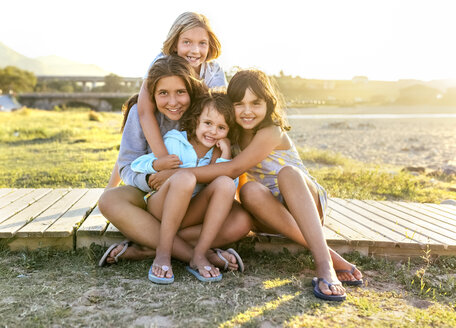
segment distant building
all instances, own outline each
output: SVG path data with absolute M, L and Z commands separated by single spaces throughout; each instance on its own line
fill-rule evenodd
M 1 95 L 0 93 L 0 111 L 3 112 L 10 112 L 12 111 L 23 107 L 13 96 L 9 95 Z
M 352 79 L 352 83 L 357 84 L 367 84 L 369 80 L 368 81 L 368 77 L 364 76 L 354 76 Z

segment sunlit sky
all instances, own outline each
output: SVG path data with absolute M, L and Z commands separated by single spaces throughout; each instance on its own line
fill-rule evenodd
M 216 1 L 196 0 L 192 1 L 90 0 L 67 1 L 57 0 L 4 0 L 1 5 L 1 15 L 0 42 L 25 56 L 32 57 L 55 55 L 83 63 L 95 64 L 108 71 L 125 76 L 143 76 L 150 62 L 159 52 L 169 29 L 177 16 L 186 10 L 206 14 L 222 44 L 222 55 L 218 60 L 227 71 L 234 66 L 259 68 L 270 74 L 277 74 L 281 69 L 286 74 L 310 78 L 333 79 L 349 79 L 357 75 L 363 75 L 372 80 L 393 80 L 414 78 L 424 80 L 456 78 L 456 18 L 456 2 L 451 0 L 302 0 L 296 1 L 280 0 L 234 0 Z

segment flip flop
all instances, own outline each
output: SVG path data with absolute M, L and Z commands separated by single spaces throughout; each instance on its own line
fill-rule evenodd
M 103 255 L 99 262 L 98 266 L 102 267 L 108 264 L 110 264 L 106 261 L 111 251 L 115 248 L 120 245 L 123 245 L 123 247 L 121 251 L 114 257 L 115 263 L 117 263 L 120 256 L 124 254 L 127 249 L 130 245 L 130 242 L 127 240 L 125 240 L 119 243 L 115 243 L 109 247 Z
M 211 277 L 207 278 L 203 276 L 196 270 L 190 267 L 191 266 L 186 266 L 186 270 L 196 277 L 199 280 L 203 282 L 216 282 L 221 281 L 223 276 L 222 276 L 221 272 L 218 276 L 214 277 Z M 207 266 L 205 266 L 204 269 L 208 271 L 211 270 L 211 267 Z
M 244 272 L 244 264 L 241 257 L 240 256 L 233 248 L 230 248 L 225 251 L 235 256 L 238 266 L 238 271 L 242 272 L 240 273 Z M 215 248 L 214 250 L 220 259 L 225 262 L 224 269 L 225 270 L 227 270 L 228 269 L 229 261 L 220 253 L 224 251 L 218 248 Z
M 318 298 L 325 300 L 332 301 L 344 301 L 346 298 L 346 292 L 342 295 L 327 295 L 322 292 L 321 291 L 319 287 L 319 282 L 321 281 L 326 284 L 329 288 L 333 285 L 323 278 L 320 278 L 314 277 L 312 281 L 314 295 Z
M 358 279 L 360 280 L 340 280 L 341 283 L 352 286 L 358 286 L 363 285 L 363 279 Z M 350 270 L 335 270 L 336 274 L 339 273 L 349 273 L 353 275 L 354 272 L 356 268 L 355 264 L 354 266 L 353 264 Z
M 155 266 L 160 267 L 160 266 L 152 264 L 149 270 L 148 277 L 149 280 L 157 284 L 164 284 L 162 285 L 168 284 L 172 284 L 174 281 L 174 273 L 171 278 L 163 277 L 158 277 L 153 273 L 152 268 Z M 169 266 L 163 265 L 162 264 L 161 268 L 163 271 L 167 271 L 171 268 L 167 267 Z

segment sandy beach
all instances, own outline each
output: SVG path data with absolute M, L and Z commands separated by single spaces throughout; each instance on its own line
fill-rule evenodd
M 456 166 L 456 108 L 440 107 L 391 107 L 386 107 L 315 109 L 291 109 L 287 112 L 292 129 L 289 134 L 298 146 L 329 150 L 360 161 L 372 163 L 383 163 L 401 166 L 419 166 L 434 170 L 443 168 L 449 165 Z M 292 118 L 298 115 L 318 115 L 311 118 Z M 384 118 L 384 114 L 399 114 L 396 118 Z M 436 114 L 451 114 L 443 117 L 431 117 Z M 344 114 L 358 114 L 357 118 L 348 117 Z M 331 117 L 331 114 L 344 115 L 343 117 Z M 326 114 L 324 118 L 316 118 L 321 114 Z M 370 116 L 363 118 L 359 118 L 359 114 Z M 405 119 L 402 115 L 408 115 Z

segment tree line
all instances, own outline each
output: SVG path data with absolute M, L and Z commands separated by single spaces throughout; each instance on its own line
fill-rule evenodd
M 278 75 L 273 77 L 288 106 L 299 107 L 329 105 L 350 106 L 358 104 L 375 105 L 387 105 L 391 104 L 406 105 L 456 105 L 456 88 L 449 88 L 444 91 L 419 83 L 408 85 L 400 82 L 374 81 L 368 81 L 367 77 L 356 77 L 351 80 L 327 80 L 307 79 L 300 77 L 286 75 L 282 72 Z M 66 93 L 83 92 L 83 86 L 75 82 L 69 81 L 56 80 L 39 81 L 33 73 L 13 66 L 8 66 L 0 70 L 0 89 L 5 95 L 11 91 L 18 94 L 26 92 L 62 92 Z M 122 77 L 112 74 L 105 76 L 103 85 L 92 88 L 89 92 L 114 92 L 135 93 L 139 91 L 137 87 L 124 85 Z M 228 81 L 231 77 L 233 72 L 229 71 L 227 75 Z

